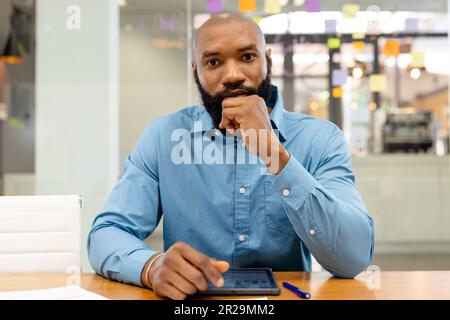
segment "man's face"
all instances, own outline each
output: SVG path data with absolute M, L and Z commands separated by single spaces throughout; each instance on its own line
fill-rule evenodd
M 232 20 L 209 25 L 198 32 L 197 43 L 193 65 L 194 76 L 204 104 L 212 118 L 215 128 L 220 123 L 222 111 L 222 101 L 229 97 L 257 94 L 267 101 L 269 97 L 270 87 L 270 71 L 271 67 L 270 50 L 266 52 L 264 40 L 255 26 L 248 22 Z

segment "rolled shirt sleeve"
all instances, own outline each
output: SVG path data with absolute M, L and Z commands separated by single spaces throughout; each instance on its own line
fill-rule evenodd
M 339 128 L 334 128 L 317 167 L 312 174 L 305 169 L 302 164 L 292 156 L 281 172 L 273 178 L 273 189 L 282 203 L 284 209 L 297 234 L 319 263 L 333 275 L 345 278 L 352 278 L 361 272 L 369 265 L 373 255 L 374 239 L 374 232 L 373 223 L 355 185 L 355 179 L 351 167 L 351 158 L 343 135 Z

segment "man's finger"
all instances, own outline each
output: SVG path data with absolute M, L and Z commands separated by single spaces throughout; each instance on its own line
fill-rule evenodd
M 220 124 L 219 123 L 219 128 L 223 129 L 227 129 L 231 131 L 232 134 L 235 130 L 239 128 L 239 125 L 235 119 L 236 115 L 235 111 L 225 110 L 223 110 L 222 114 L 222 118 Z
M 171 271 L 173 272 L 169 272 L 166 276 L 167 280 L 175 287 L 187 295 L 192 295 L 196 293 L 197 289 L 194 285 L 182 276 L 182 275 L 175 271 Z
M 186 294 L 171 284 L 170 285 L 169 283 L 165 285 L 164 290 L 158 293 L 157 294 L 170 299 L 175 300 L 183 300 L 186 298 Z
M 223 117 L 219 125 L 219 128 L 223 129 L 227 129 L 234 130 L 235 128 L 234 124 L 233 123 L 230 119 Z
M 222 112 L 222 119 L 221 123 L 223 124 L 223 128 L 228 128 L 230 122 L 233 127 L 233 129 L 238 129 L 239 127 L 240 120 L 238 119 L 242 118 L 239 114 L 239 108 L 233 108 L 231 109 L 223 109 Z
M 239 107 L 242 103 L 243 102 L 241 97 L 236 97 L 232 98 L 228 98 L 223 100 L 222 103 L 222 108 L 228 108 Z
M 231 122 L 232 121 L 237 117 L 238 113 L 238 108 L 232 108 L 228 109 L 223 109 L 222 112 L 222 120 L 227 120 Z
M 220 272 L 212 265 L 208 257 L 199 252 L 191 247 L 187 247 L 182 254 L 185 259 L 190 262 L 202 272 L 207 278 L 210 281 L 216 286 L 219 287 L 223 286 L 224 281 L 222 277 Z
M 206 278 L 204 274 L 196 267 L 182 257 L 180 257 L 180 262 L 177 262 L 175 270 L 177 272 L 193 285 L 200 291 L 204 291 L 208 289 L 208 283 Z
M 229 270 L 230 266 L 228 262 L 224 261 L 218 261 L 218 260 L 214 258 L 210 258 L 210 261 L 213 266 L 221 273 L 223 273 Z
M 251 96 L 242 95 L 240 96 L 227 98 L 222 101 L 222 107 L 225 108 L 238 107 L 246 103 L 247 102 L 248 104 L 249 97 L 253 97 Z

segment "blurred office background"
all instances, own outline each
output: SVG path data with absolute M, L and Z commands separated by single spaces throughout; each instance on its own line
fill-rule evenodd
M 376 248 L 373 262 L 383 270 L 450 270 L 450 205 L 449 104 L 450 51 L 448 0 L 419 1 L 413 0 L 392 1 L 244 0 L 97 0 L 1 0 L 0 9 L 0 193 L 4 195 L 59 194 L 78 193 L 84 198 L 82 233 L 84 243 L 92 221 L 120 175 L 124 161 L 146 126 L 154 119 L 200 101 L 190 70 L 192 33 L 212 14 L 220 12 L 243 12 L 259 23 L 273 52 L 273 83 L 282 88 L 286 109 L 332 121 L 343 129 L 352 153 L 358 186 L 375 222 Z M 162 226 L 147 241 L 156 248 L 162 249 Z M 83 270 L 90 270 L 83 246 Z

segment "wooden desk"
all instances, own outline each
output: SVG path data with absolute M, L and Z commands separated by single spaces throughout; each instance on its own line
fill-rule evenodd
M 269 299 L 293 299 L 300 300 L 296 296 L 281 286 L 281 281 L 288 281 L 311 293 L 312 299 L 351 299 L 367 299 L 371 300 L 382 299 L 450 299 L 450 271 L 438 271 L 434 272 L 382 272 L 379 279 L 380 289 L 374 289 L 368 288 L 377 284 L 372 273 L 362 273 L 355 279 L 341 279 L 333 278 L 327 273 L 275 272 L 276 277 L 281 289 L 281 296 L 268 296 Z M 75 276 L 62 273 L 0 273 L 0 291 L 41 289 L 63 286 L 73 283 Z M 107 280 L 95 274 L 85 273 L 81 275 L 81 287 L 111 299 L 159 299 L 153 291 L 133 286 Z M 251 298 L 247 297 L 231 297 L 213 297 L 216 299 Z

